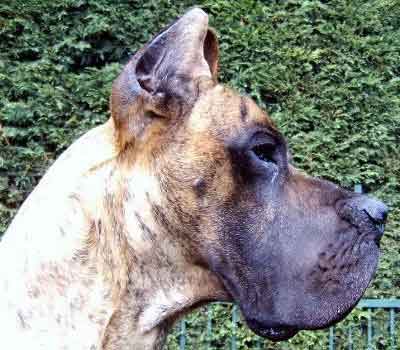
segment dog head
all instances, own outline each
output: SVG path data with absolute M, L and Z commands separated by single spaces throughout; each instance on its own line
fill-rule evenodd
M 267 115 L 251 100 L 217 83 L 218 47 L 216 36 L 208 26 L 208 17 L 201 9 L 193 9 L 159 34 L 134 56 L 114 83 L 111 100 L 111 111 L 117 134 L 118 146 L 132 168 L 138 165 L 157 180 L 159 195 L 158 203 L 152 203 L 152 193 L 147 193 L 157 229 L 176 238 L 187 261 L 204 266 L 217 276 L 232 299 L 237 302 L 249 326 L 257 333 L 275 340 L 287 339 L 302 329 L 315 329 L 325 327 L 345 317 L 358 302 L 373 276 L 377 265 L 379 252 L 380 226 L 386 220 L 387 208 L 382 202 L 347 191 L 332 183 L 307 176 L 290 164 L 287 145 L 282 135 Z

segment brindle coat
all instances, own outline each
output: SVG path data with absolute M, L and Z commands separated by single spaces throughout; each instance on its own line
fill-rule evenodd
M 312 329 L 324 327 L 344 317 L 358 301 L 373 275 L 377 262 L 380 232 L 374 224 L 384 221 L 387 210 L 382 203 L 344 190 L 333 184 L 306 176 L 288 163 L 285 140 L 265 113 L 251 100 L 217 83 L 218 47 L 215 33 L 208 28 L 208 16 L 199 9 L 192 9 L 151 41 L 132 58 L 114 84 L 111 99 L 112 118 L 106 123 L 88 132 L 62 154 L 22 206 L 0 245 L 0 317 L 2 344 L 14 349 L 120 350 L 125 349 L 160 349 L 168 330 L 176 319 L 200 304 L 214 300 L 236 300 L 251 329 L 274 340 L 288 339 L 301 329 Z

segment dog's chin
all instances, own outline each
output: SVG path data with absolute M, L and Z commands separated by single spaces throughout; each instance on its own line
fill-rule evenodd
M 291 327 L 272 327 L 264 326 L 255 320 L 247 320 L 247 323 L 251 330 L 258 335 L 273 341 L 283 341 L 287 340 L 291 338 L 297 334 L 299 330 L 295 328 Z

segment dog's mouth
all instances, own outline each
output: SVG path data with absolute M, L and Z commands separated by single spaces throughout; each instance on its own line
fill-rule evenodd
M 284 341 L 293 337 L 300 331 L 326 328 L 346 317 L 362 296 L 374 275 L 379 257 L 379 240 L 382 233 L 382 227 L 378 227 L 368 216 L 363 213 L 351 221 L 345 222 L 334 231 L 313 236 L 314 240 L 307 240 L 300 235 L 291 235 L 292 240 L 281 240 L 272 238 L 267 242 L 262 241 L 246 248 L 251 254 L 245 255 L 244 264 L 233 264 L 231 259 L 219 257 L 213 261 L 215 270 L 231 299 L 239 305 L 248 326 L 256 334 L 274 341 Z
M 238 302 L 248 325 L 254 333 L 274 341 L 285 341 L 296 335 L 299 331 L 325 328 L 341 320 L 352 310 L 359 300 L 373 277 L 378 260 L 379 252 L 375 239 L 375 233 L 370 231 L 365 232 L 351 228 L 341 232 L 340 239 L 327 245 L 326 250 L 320 254 L 313 270 L 305 272 L 303 276 L 299 275 L 294 276 L 292 271 L 280 269 L 279 273 L 269 275 L 274 283 L 263 283 L 262 294 L 257 287 L 251 288 L 243 288 L 241 283 L 237 283 L 233 275 L 221 270 L 219 274 L 227 290 L 234 301 Z M 251 287 L 261 285 L 259 279 L 257 282 L 253 281 L 244 284 Z M 270 271 L 265 269 L 266 276 Z M 278 266 L 285 266 L 283 262 Z
M 276 341 L 283 341 L 287 340 L 291 338 L 297 334 L 299 330 L 293 327 L 285 326 L 281 326 L 269 327 L 264 325 L 258 321 L 254 319 L 246 320 L 247 325 L 251 328 L 253 332 L 262 337 L 268 338 L 269 340 Z

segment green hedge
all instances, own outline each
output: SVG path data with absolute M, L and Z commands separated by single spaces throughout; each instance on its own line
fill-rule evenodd
M 369 297 L 399 297 L 400 281 L 399 237 L 400 217 L 400 10 L 398 0 L 308 1 L 299 0 L 275 1 L 232 0 L 197 1 L 210 15 L 211 24 L 217 29 L 221 48 L 221 81 L 255 98 L 259 104 L 267 109 L 288 138 L 297 165 L 311 174 L 333 180 L 347 187 L 362 182 L 368 191 L 385 200 L 392 209 L 387 231 L 382 243 L 383 253 L 377 277 L 368 292 Z M 195 4 L 191 1 L 155 0 L 151 1 L 61 0 L 2 1 L 0 9 L 0 233 L 4 232 L 16 210 L 54 159 L 78 136 L 108 118 L 108 99 L 112 82 L 130 55 L 176 16 Z M 308 336 L 298 335 L 292 342 L 302 348 L 323 340 L 314 333 Z M 243 327 L 241 335 L 251 337 Z M 227 328 L 222 325 L 218 332 L 227 332 Z M 288 344 L 274 347 L 287 349 Z M 191 317 L 191 323 L 202 316 Z M 223 324 L 223 311 L 218 311 Z

